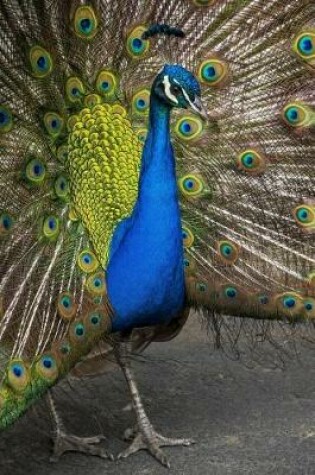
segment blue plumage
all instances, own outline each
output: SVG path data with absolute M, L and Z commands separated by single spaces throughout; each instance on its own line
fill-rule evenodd
M 181 311 L 184 304 L 184 279 L 182 233 L 176 178 L 175 160 L 170 138 L 170 116 L 171 106 L 155 94 L 155 89 L 163 75 L 172 73 L 173 78 L 177 76 L 182 83 L 186 77 L 187 86 L 191 89 L 196 85 L 193 76 L 181 67 L 173 66 L 164 69 L 152 86 L 150 109 L 150 127 L 143 153 L 138 200 L 132 216 L 119 225 L 114 235 L 111 248 L 111 257 L 107 271 L 107 284 L 109 299 L 114 309 L 113 331 L 124 330 L 142 326 L 153 325 L 168 322 Z

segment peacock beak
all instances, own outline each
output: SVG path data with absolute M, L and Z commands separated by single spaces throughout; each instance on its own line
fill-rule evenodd
M 206 108 L 204 106 L 201 101 L 200 97 L 196 96 L 195 97 L 194 101 L 190 101 L 189 99 L 189 104 L 190 108 L 195 114 L 199 115 L 202 119 L 206 121 L 208 120 L 208 116 Z

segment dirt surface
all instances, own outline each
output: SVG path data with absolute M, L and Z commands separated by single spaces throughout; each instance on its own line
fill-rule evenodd
M 314 353 L 303 349 L 301 356 L 303 363 L 293 362 L 284 370 L 257 367 L 251 371 L 240 363 L 221 358 L 219 352 L 212 353 L 207 335 L 193 318 L 179 337 L 172 342 L 152 345 L 147 351 L 145 359 L 134 364 L 145 406 L 152 422 L 162 434 L 172 436 L 193 436 L 197 444 L 188 448 L 165 448 L 171 462 L 170 471 L 161 466 L 146 452 L 137 453 L 126 460 L 112 462 L 69 452 L 56 464 L 49 462 L 51 446 L 49 434 L 51 428 L 45 404 L 41 403 L 34 408 L 13 427 L 0 437 L 0 475 L 87 475 L 228 475 L 247 474 L 308 475 L 315 474 L 315 376 Z M 123 377 L 115 368 L 110 368 L 107 373 L 93 380 L 64 383 L 55 392 L 57 404 L 68 430 L 77 435 L 93 435 L 102 432 L 108 439 L 102 443 L 115 455 L 128 445 L 121 440 L 124 429 L 133 424 L 133 414 L 122 410 L 129 401 L 127 390 Z

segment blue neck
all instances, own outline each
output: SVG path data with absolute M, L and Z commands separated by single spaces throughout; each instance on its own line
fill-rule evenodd
M 159 101 L 152 93 L 151 95 L 149 131 L 143 152 L 140 176 L 138 201 L 131 217 L 119 225 L 114 235 L 110 262 L 107 271 L 107 285 L 109 298 L 115 312 L 113 323 L 114 331 L 169 322 L 182 309 L 184 298 L 183 253 L 180 214 L 177 191 L 175 160 L 170 139 L 170 108 Z

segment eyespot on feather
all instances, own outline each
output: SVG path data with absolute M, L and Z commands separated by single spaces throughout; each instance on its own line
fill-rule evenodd
M 71 293 L 67 292 L 64 292 L 59 295 L 57 302 L 57 305 L 58 313 L 61 318 L 66 321 L 69 321 L 73 319 L 76 313 L 77 307 L 74 298 Z
M 219 257 L 222 262 L 227 265 L 233 265 L 238 259 L 240 250 L 238 245 L 234 243 L 229 240 L 220 240 L 216 242 L 216 249 Z
M 315 124 L 315 114 L 311 107 L 306 104 L 299 101 L 294 101 L 287 104 L 283 109 L 282 113 L 282 117 L 285 123 L 291 127 L 296 128 L 300 127 L 301 128 L 306 128 L 311 126 Z
M 55 179 L 54 184 L 54 190 L 56 195 L 60 200 L 64 201 L 68 201 L 69 199 L 69 195 L 70 189 L 69 182 L 66 176 L 62 175 L 61 175 Z
M 21 359 L 12 359 L 8 365 L 6 371 L 6 375 L 7 383 L 15 392 L 22 393 L 26 388 L 30 381 L 30 373 L 28 365 Z
M 183 262 L 185 273 L 188 274 L 194 273 L 196 269 L 196 262 L 194 258 L 188 254 L 186 253 L 184 253 L 184 257 Z
M 75 34 L 80 38 L 84 40 L 92 40 L 95 36 L 98 30 L 98 20 L 94 10 L 91 6 L 84 5 L 78 7 L 75 12 L 73 23 Z
M 12 230 L 14 223 L 14 219 L 12 214 L 6 211 L 2 211 L 0 214 L 0 236 L 5 236 L 9 234 Z
M 79 346 L 84 345 L 87 343 L 87 334 L 86 327 L 82 320 L 76 320 L 70 325 L 69 334 L 69 339 L 71 343 L 75 346 Z
M 95 272 L 98 267 L 99 267 L 99 263 L 94 253 L 88 249 L 84 249 L 78 256 L 77 261 L 79 267 L 83 272 L 90 273 Z
M 304 308 L 304 313 L 307 317 L 308 318 L 315 318 L 315 299 L 310 297 L 306 297 L 303 302 Z
M 239 291 L 236 286 L 232 285 L 227 285 L 223 286 L 221 291 L 222 293 L 223 298 L 229 301 L 233 301 L 237 299 L 239 296 Z
M 110 327 L 110 322 L 109 318 L 105 312 L 101 309 L 96 308 L 85 315 L 83 321 L 89 338 L 101 335 L 103 333 Z
M 208 191 L 204 180 L 200 174 L 189 173 L 184 175 L 178 179 L 178 183 L 179 189 L 185 198 L 194 200 L 200 198 L 205 195 Z
M 6 106 L 2 105 L 0 105 L 0 134 L 4 134 L 10 132 L 13 126 L 13 118 L 11 110 Z
M 45 162 L 39 158 L 31 157 L 26 163 L 24 171 L 23 176 L 27 182 L 29 184 L 33 186 L 39 186 L 43 184 L 45 180 L 46 175 L 46 171 L 47 171 Z
M 53 215 L 48 215 L 42 219 L 42 224 L 41 229 L 43 237 L 47 239 L 52 241 L 56 240 L 59 235 L 60 231 L 60 221 L 58 217 Z
M 315 66 L 315 30 L 310 28 L 300 32 L 294 39 L 292 43 L 292 50 L 303 60 L 313 66 Z
M 201 83 L 210 87 L 215 87 L 222 86 L 225 82 L 228 76 L 228 68 L 227 64 L 223 61 L 215 57 L 213 57 L 202 61 L 198 68 L 197 73 L 198 78 Z
M 178 138 L 184 141 L 192 141 L 200 137 L 203 131 L 204 127 L 203 121 L 199 118 L 194 116 L 189 115 L 185 115 L 177 120 L 174 127 L 174 131 Z
M 106 290 L 105 277 L 104 272 L 100 271 L 101 272 L 97 272 L 94 274 L 90 275 L 87 281 L 86 285 L 88 290 L 91 294 L 96 296 L 100 296 L 104 294 Z
M 35 374 L 45 381 L 49 385 L 54 383 L 58 377 L 59 372 L 58 368 L 57 361 L 53 354 L 45 353 L 36 360 L 34 370 L 35 370 Z
M 236 160 L 236 166 L 238 170 L 248 173 L 248 174 L 257 175 L 261 173 L 265 170 L 266 166 L 266 161 L 263 155 L 257 151 L 253 149 L 246 149 L 245 151 L 241 152 L 238 156 Z
M 140 90 L 132 97 L 132 114 L 141 115 L 148 115 L 149 111 L 150 97 L 150 90 L 145 88 Z
M 302 204 L 294 208 L 292 213 L 295 220 L 298 225 L 305 230 L 310 231 L 315 231 L 315 206 L 311 206 L 306 204 Z
M 184 248 L 188 248 L 192 247 L 195 238 L 193 233 L 187 225 L 183 225 L 185 226 L 182 226 L 182 230 L 183 244 Z
M 150 46 L 150 41 L 147 39 L 143 39 L 142 36 L 147 30 L 147 26 L 143 25 L 139 25 L 132 29 L 127 36 L 126 45 L 126 49 L 129 56 L 133 59 L 141 59 L 148 53 Z
M 47 112 L 44 116 L 44 124 L 47 131 L 50 136 L 54 138 L 58 137 L 62 131 L 64 124 L 64 120 L 62 116 L 57 113 L 53 112 Z
M 29 58 L 31 66 L 32 71 L 32 75 L 37 78 L 44 78 L 51 74 L 53 67 L 53 61 L 51 56 L 49 52 L 45 49 L 38 45 L 34 45 L 30 50 L 29 54 Z
M 275 299 L 278 311 L 280 314 L 283 313 L 287 316 L 300 316 L 303 311 L 303 299 L 299 293 L 293 292 L 285 292 L 275 296 Z
M 69 77 L 66 82 L 66 95 L 68 99 L 71 103 L 81 102 L 82 99 L 85 93 L 85 88 L 82 81 L 77 77 Z
M 97 92 L 107 100 L 112 100 L 116 98 L 118 92 L 119 82 L 118 77 L 112 71 L 103 69 L 99 72 L 96 80 L 96 84 L 95 84 Z

